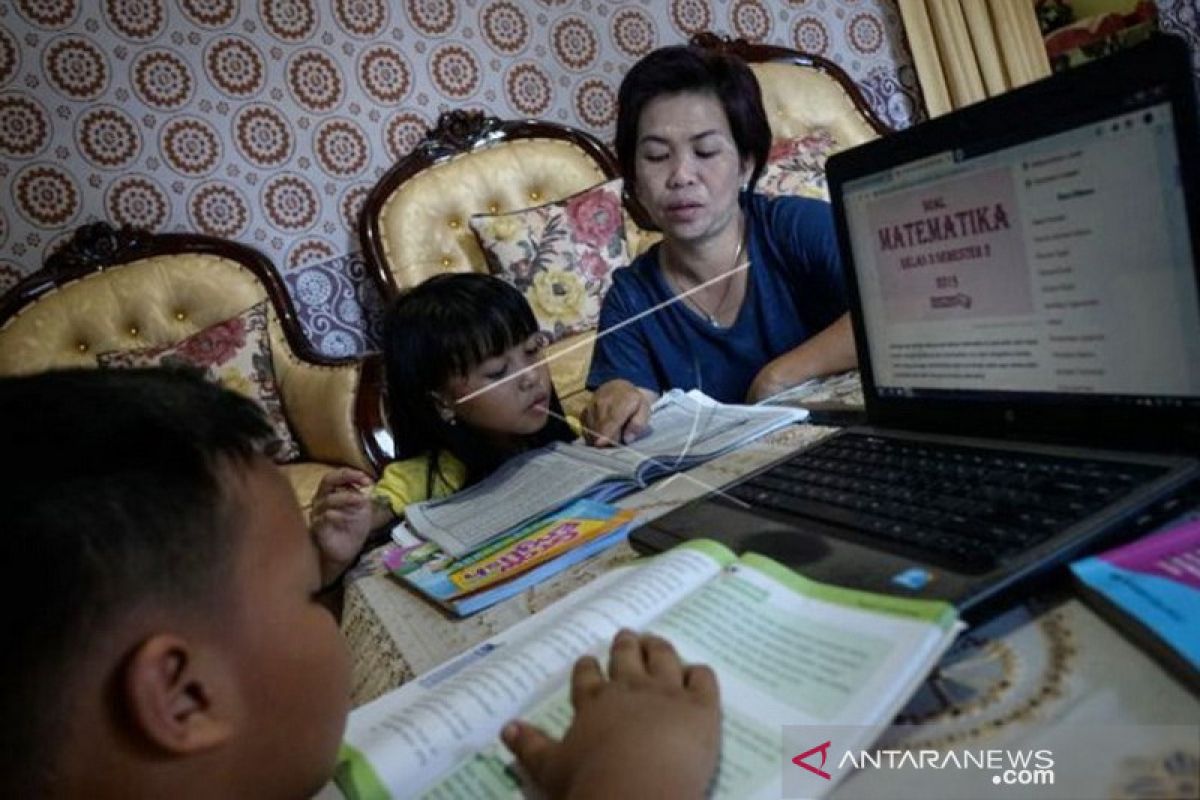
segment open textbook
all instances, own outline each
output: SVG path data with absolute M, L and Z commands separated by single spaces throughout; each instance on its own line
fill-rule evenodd
M 845 744 L 864 747 L 891 721 L 961 628 L 949 604 L 883 596 L 815 583 L 761 556 L 738 556 L 715 541 L 694 541 L 638 564 L 609 573 L 556 604 L 420 678 L 351 713 L 335 779 L 343 794 L 355 800 L 413 797 L 516 798 L 524 790 L 498 735 L 506 721 L 520 716 L 560 736 L 571 720 L 568 684 L 573 661 L 588 653 L 605 658 L 612 637 L 621 627 L 653 632 L 670 640 L 686 662 L 711 664 L 719 678 L 723 707 L 721 760 L 714 795 L 721 798 L 780 797 L 783 770 L 782 731 L 784 725 L 857 726 L 863 741 Z
M 648 434 L 626 446 L 599 449 L 579 442 L 554 444 L 517 456 L 481 482 L 446 498 L 413 504 L 406 509 L 407 523 L 414 533 L 439 545 L 443 551 L 453 556 L 463 556 L 513 528 L 581 496 L 605 502 L 648 485 L 651 481 L 722 455 L 780 428 L 805 419 L 806 412 L 801 409 L 720 404 L 697 391 L 670 390 L 658 400 L 652 410 Z

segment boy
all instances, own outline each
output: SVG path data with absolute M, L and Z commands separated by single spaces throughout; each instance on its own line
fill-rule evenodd
M 305 798 L 330 776 L 348 708 L 348 658 L 336 622 L 319 600 L 320 588 L 345 565 L 319 555 L 288 483 L 257 446 L 270 432 L 253 403 L 188 373 L 162 370 L 68 370 L 0 380 L 0 439 L 14 476 L 0 485 L 4 521 L 0 557 L 7 568 L 42 571 L 31 587 L 6 580 L 0 598 L 4 651 L 1 657 L 0 797 Z M 577 718 L 561 744 L 518 722 L 506 728 L 504 738 L 537 783 L 554 796 L 701 796 L 715 767 L 720 718 L 715 679 L 707 668 L 685 667 L 663 640 L 623 633 L 614 640 L 610 681 L 592 658 L 581 660 L 572 679 Z

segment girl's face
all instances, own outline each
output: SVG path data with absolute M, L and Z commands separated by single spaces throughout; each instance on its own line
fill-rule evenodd
M 645 105 L 639 117 L 636 151 L 636 191 L 638 198 L 667 237 L 686 242 L 702 242 L 721 234 L 737 216 L 739 187 L 749 176 L 753 161 L 740 158 L 723 106 L 716 97 L 707 93 L 686 92 L 656 97 Z
M 502 443 L 512 437 L 536 433 L 544 427 L 548 419 L 551 385 L 549 370 L 542 356 L 544 336 L 536 332 L 523 343 L 476 365 L 465 374 L 450 378 L 439 396 L 439 403 L 453 412 L 459 421 Z

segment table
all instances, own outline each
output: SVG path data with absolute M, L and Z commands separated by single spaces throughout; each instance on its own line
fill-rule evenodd
M 448 615 L 389 577 L 380 564 L 385 547 L 372 551 L 348 577 L 342 625 L 353 655 L 352 700 L 358 706 L 485 640 L 543 608 L 607 570 L 637 558 L 630 546 L 624 541 L 600 555 L 567 570 L 539 586 L 470 617 L 461 620 Z M 636 510 L 640 521 L 649 521 L 747 473 L 833 433 L 835 428 L 796 424 L 730 454 L 618 500 L 615 505 Z M 855 373 L 848 373 L 813 386 L 799 398 L 862 405 L 861 390 Z
M 1071 791 L 1083 797 L 1187 797 L 1200 792 L 1200 741 L 1184 742 L 1159 725 L 1200 725 L 1200 701 L 1068 591 L 1032 598 L 1016 609 L 963 635 L 899 716 L 898 722 L 917 726 L 902 745 L 908 748 L 981 747 L 1078 737 L 1077 732 L 1119 723 L 1131 732 L 1121 751 L 1126 755 L 1086 774 L 1086 787 L 1072 776 Z M 353 701 L 357 706 L 453 657 L 545 607 L 609 569 L 637 558 L 624 542 L 524 593 L 467 619 L 453 619 L 388 577 L 379 565 L 381 551 L 371 553 L 348 584 L 342 625 L 353 654 Z M 641 519 L 649 520 L 769 462 L 831 434 L 832 429 L 802 424 L 787 428 L 751 446 L 623 499 L 618 505 L 637 510 Z M 834 796 L 932 797 L 926 784 L 903 785 L 903 780 L 886 772 L 862 771 L 851 777 Z M 861 402 L 861 391 L 854 375 L 825 382 L 799 399 Z

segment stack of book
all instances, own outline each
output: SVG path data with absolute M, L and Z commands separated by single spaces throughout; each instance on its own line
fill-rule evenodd
M 720 404 L 697 391 L 672 390 L 654 404 L 646 436 L 626 446 L 593 448 L 581 442 L 557 443 L 516 456 L 483 481 L 444 499 L 414 504 L 406 510 L 406 525 L 423 543 L 405 541 L 385 558 L 385 564 L 401 581 L 457 616 L 473 613 L 513 595 L 623 539 L 636 522 L 633 513 L 616 509 L 610 502 L 667 475 L 677 473 L 731 451 L 787 425 L 803 420 L 807 412 L 793 408 Z
M 1158 660 L 1194 691 L 1200 692 L 1200 521 L 1191 521 L 1170 528 L 1125 545 L 1073 563 L 1071 569 L 1086 601 L 1136 644 Z

